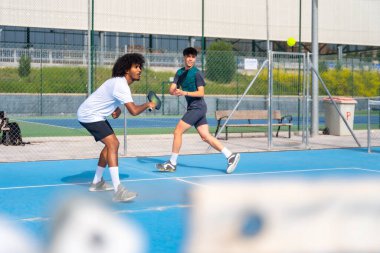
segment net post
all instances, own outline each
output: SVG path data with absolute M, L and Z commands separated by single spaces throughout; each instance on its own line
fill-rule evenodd
M 367 139 L 368 153 L 371 153 L 371 123 L 370 116 L 371 106 L 370 99 L 368 99 L 367 102 Z

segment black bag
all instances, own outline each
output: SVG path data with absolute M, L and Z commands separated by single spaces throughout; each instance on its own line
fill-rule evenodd
M 23 145 L 28 144 L 30 143 L 23 142 L 22 139 L 21 130 L 19 126 L 16 122 L 10 122 L 12 123 L 8 123 L 7 125 L 9 129 L 8 131 L 3 131 L 3 133 L 1 141 L 4 145 L 8 146 L 9 145 Z

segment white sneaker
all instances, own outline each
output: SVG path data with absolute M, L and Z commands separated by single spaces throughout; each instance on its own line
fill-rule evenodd
M 92 192 L 105 191 L 109 191 L 115 189 L 112 186 L 107 184 L 103 178 L 102 176 L 101 181 L 100 181 L 97 183 L 96 184 L 92 183 L 91 184 L 89 188 L 89 191 Z
M 130 201 L 135 198 L 136 198 L 137 194 L 137 193 L 129 191 L 124 187 L 120 184 L 119 185 L 117 190 L 118 191 L 114 193 L 113 201 L 116 202 L 126 202 Z
M 240 159 L 240 154 L 238 153 L 234 153 L 227 159 L 228 165 L 226 171 L 227 174 L 231 174 L 235 170 L 238 163 Z
M 156 164 L 156 168 L 161 172 L 175 172 L 176 170 L 176 165 L 173 165 L 170 160 L 167 161 L 161 164 Z

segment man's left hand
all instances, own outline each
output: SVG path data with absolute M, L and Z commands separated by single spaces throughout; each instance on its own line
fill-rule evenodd
M 110 115 L 115 119 L 119 117 L 121 113 L 121 110 L 118 106 L 115 111 Z

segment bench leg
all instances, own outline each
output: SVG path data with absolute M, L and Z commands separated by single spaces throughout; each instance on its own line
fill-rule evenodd
M 219 130 L 220 124 L 218 123 L 214 136 L 216 137 Z
M 277 133 L 276 132 L 276 137 L 278 137 L 280 128 L 282 126 L 278 126 Z
M 291 137 L 291 126 L 289 126 L 288 131 L 288 135 L 290 139 Z
M 226 140 L 228 140 L 228 127 L 226 125 L 225 130 Z

